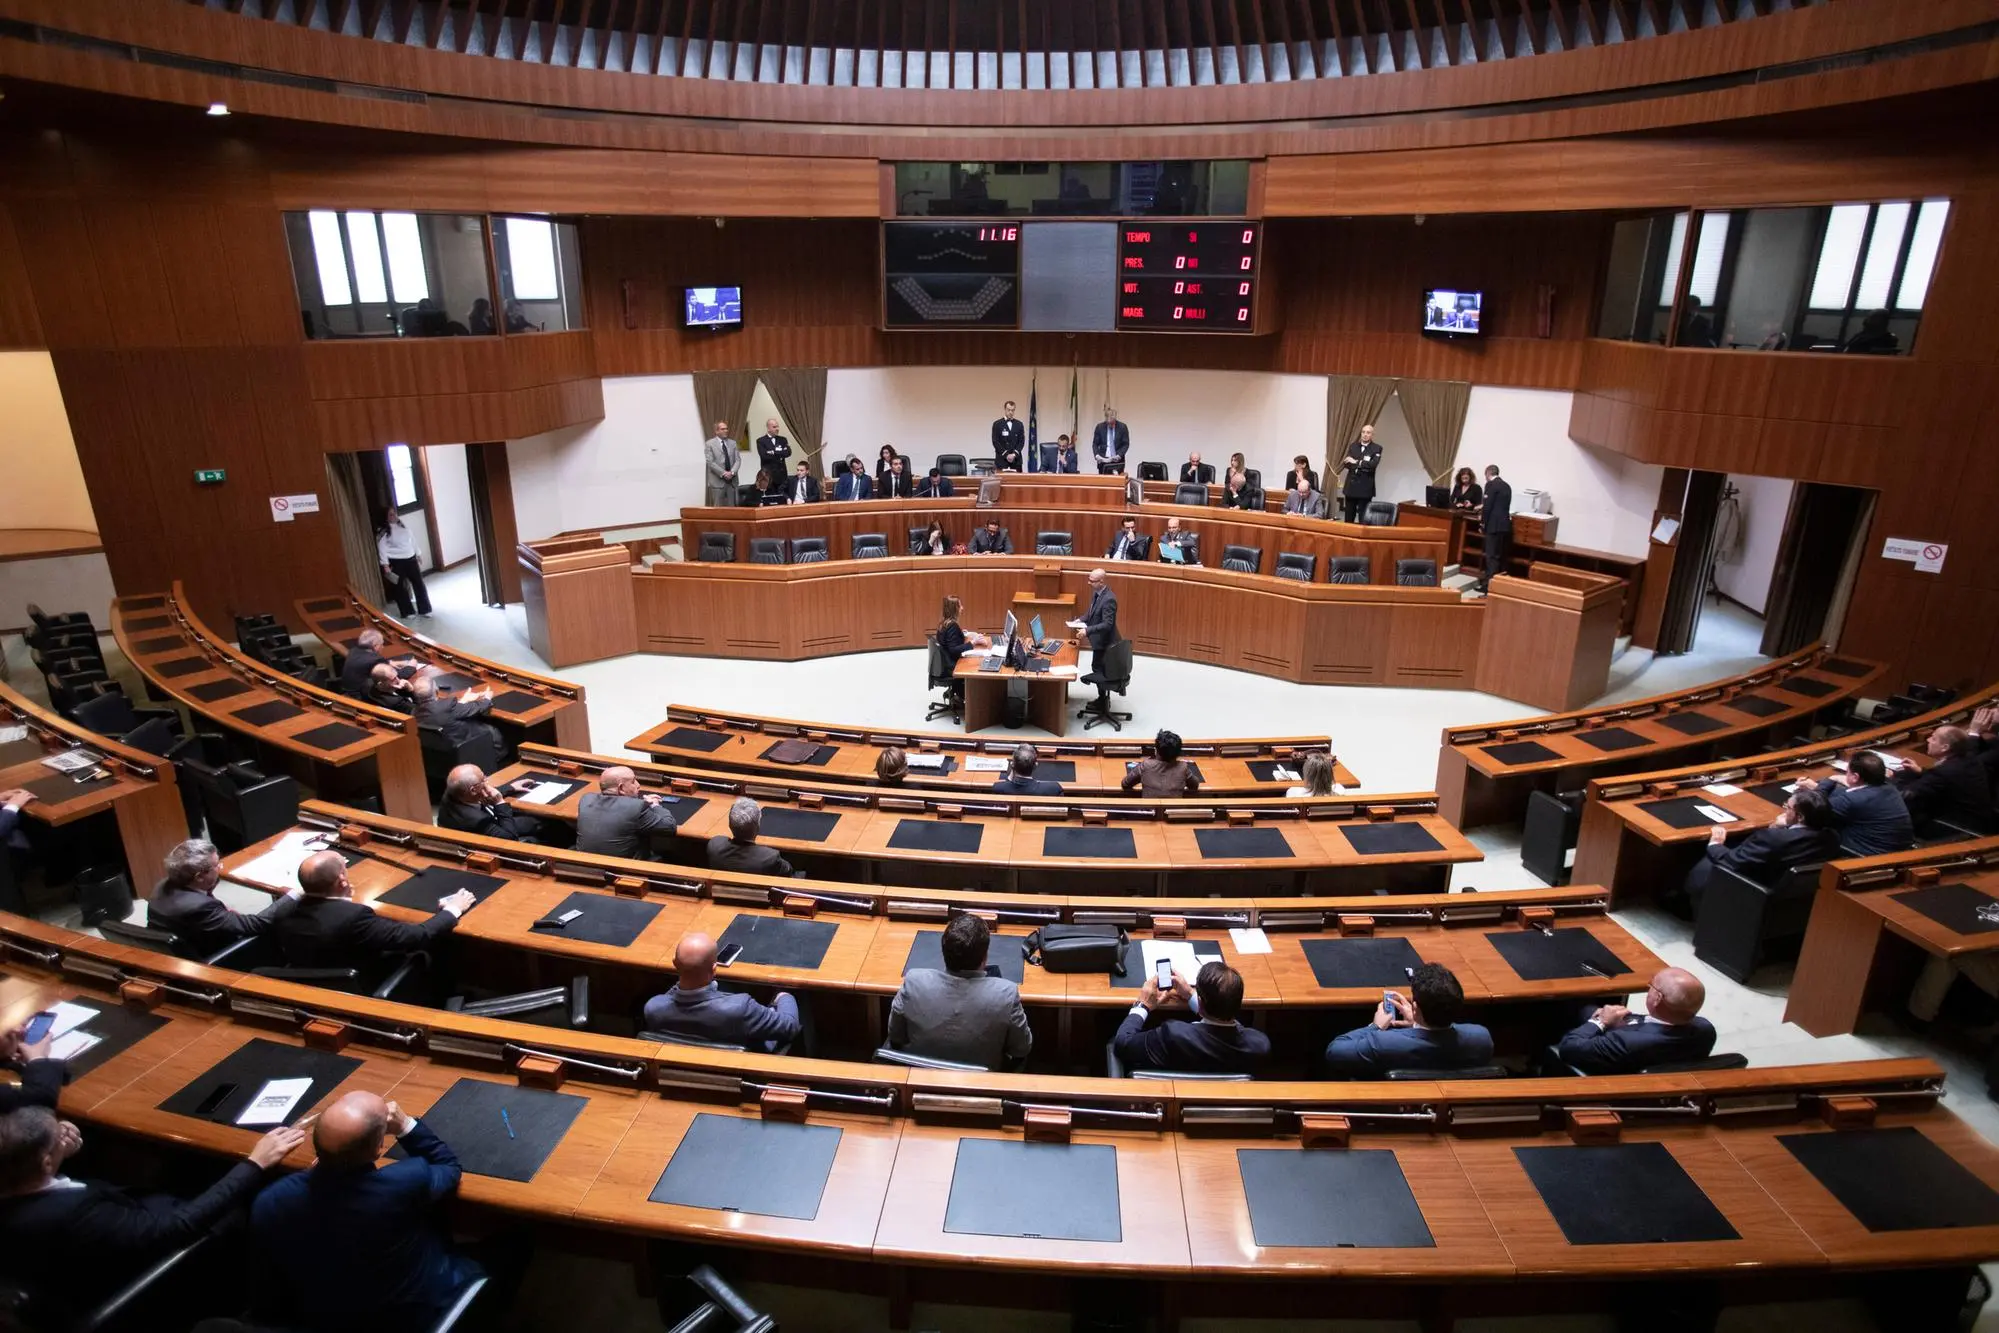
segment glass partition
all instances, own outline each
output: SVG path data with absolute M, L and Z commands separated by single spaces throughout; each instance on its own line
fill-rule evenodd
M 348 338 L 470 336 L 495 333 L 483 218 L 479 216 L 368 210 L 314 210 L 284 214 L 304 332 L 311 339 Z
M 509 334 L 562 331 L 584 327 L 581 300 L 580 250 L 575 224 L 543 217 L 495 216 L 494 248 L 503 306 L 502 328 Z
M 895 164 L 898 216 L 983 216 L 1243 216 L 1248 210 L 1249 163 L 1245 160 L 1176 160 L 1135 162 L 909 162 Z

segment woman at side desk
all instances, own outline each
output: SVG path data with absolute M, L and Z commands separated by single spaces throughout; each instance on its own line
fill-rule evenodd
M 932 520 L 920 540 L 920 554 L 935 555 L 948 554 L 950 547 L 949 538 L 939 522 Z
M 1450 497 L 1450 507 L 1457 510 L 1477 511 L 1482 507 L 1483 493 L 1472 468 L 1461 467 L 1456 474 Z
M 1306 755 L 1301 766 L 1302 785 L 1290 786 L 1285 793 L 1286 798 L 1325 796 L 1333 795 L 1334 762 L 1328 753 L 1314 751 Z
M 781 505 L 787 502 L 786 494 L 782 488 L 774 484 L 767 470 L 759 469 L 755 478 L 751 503 L 756 506 Z
M 942 618 L 936 632 L 936 639 L 948 659 L 955 659 L 964 655 L 968 648 L 984 649 L 991 646 L 991 638 L 977 632 L 964 630 L 959 623 L 962 605 L 959 597 L 946 595 L 942 604 Z

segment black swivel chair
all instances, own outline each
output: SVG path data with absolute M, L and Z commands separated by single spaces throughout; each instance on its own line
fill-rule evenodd
M 923 1056 L 915 1053 L 886 1046 L 875 1049 L 874 1058 L 875 1062 L 917 1069 L 951 1072 L 990 1072 L 987 1066 Z
M 1205 506 L 1208 502 L 1208 487 L 1197 483 L 1180 483 L 1176 485 L 1173 502 L 1180 505 Z
M 963 694 L 954 676 L 955 664 L 946 654 L 934 637 L 929 640 L 927 686 L 928 691 L 942 689 L 947 692 L 942 700 L 929 702 L 924 721 L 933 720 L 941 716 L 950 716 L 954 722 L 962 722 L 963 710 Z
M 1791 867 L 1772 885 L 1761 884 L 1723 865 L 1716 864 L 1711 872 L 1695 924 L 1693 944 L 1696 957 L 1737 982 L 1745 982 L 1775 941 L 1802 940 L 1815 900 L 1821 866 L 1816 864 Z
M 1396 586 L 1415 586 L 1432 587 L 1438 584 L 1437 566 L 1435 560 L 1423 558 L 1398 559 L 1396 567 Z
M 1068 531 L 1039 531 L 1036 538 L 1036 555 L 1068 556 L 1073 554 L 1073 534 Z
M 1132 1070 L 1117 1055 L 1114 1041 L 1106 1045 L 1106 1065 L 1107 1077 L 1155 1081 L 1252 1082 L 1254 1077 L 1247 1073 L 1231 1073 L 1180 1071 L 1151 1068 Z
M 1457 1069 L 1399 1069 L 1389 1071 L 1385 1076 L 1388 1081 L 1422 1081 L 1445 1080 L 1453 1081 L 1495 1079 L 1507 1078 L 1507 1070 L 1498 1064 Z
M 587 976 L 579 975 L 572 978 L 567 984 L 474 1000 L 462 995 L 451 996 L 443 1003 L 446 1010 L 478 1017 L 507 1019 L 541 1026 L 582 1030 L 587 1029 L 590 1019 L 589 981 Z
M 855 559 L 876 558 L 886 558 L 889 554 L 886 533 L 859 533 L 850 537 L 850 557 Z
M 1127 693 L 1131 675 L 1133 658 L 1133 641 L 1125 637 L 1095 656 L 1092 673 L 1097 675 L 1097 698 L 1080 710 L 1076 717 L 1085 720 L 1085 731 L 1106 723 L 1121 732 L 1123 722 L 1132 720 L 1132 713 L 1113 710 L 1110 703 L 1110 694 L 1123 695 Z
M 1393 502 L 1377 500 L 1370 500 L 1364 508 L 1361 521 L 1364 525 L 1379 526 L 1394 526 L 1397 515 L 1397 505 Z
M 824 562 L 830 559 L 827 538 L 819 536 L 798 537 L 791 541 L 791 562 L 797 564 Z
M 752 537 L 750 541 L 749 554 L 749 563 L 756 565 L 781 565 L 787 563 L 789 551 L 789 544 L 785 539 L 768 537 Z
M 1309 583 L 1314 581 L 1316 573 L 1316 555 L 1290 552 L 1279 552 L 1273 571 L 1276 577 Z
M 216 1244 L 218 1231 L 209 1231 L 163 1256 L 118 1288 L 99 1298 L 99 1289 L 84 1294 L 95 1303 L 80 1310 L 71 1298 L 75 1294 L 46 1291 L 29 1282 L 0 1278 L 0 1331 L 28 1333 L 123 1333 L 185 1327 L 185 1315 L 175 1316 L 194 1278 L 207 1264 L 196 1258 Z M 215 1333 L 234 1333 L 234 1321 L 209 1321 L 199 1327 L 215 1326 Z
M 928 525 L 914 526 L 908 528 L 908 551 L 910 555 L 923 555 L 928 553 L 927 539 L 928 531 Z
M 1164 463 L 1148 461 L 1139 463 L 1137 475 L 1140 481 L 1165 481 L 1169 479 L 1169 473 L 1167 467 Z
M 936 459 L 935 466 L 942 475 L 948 477 L 964 477 L 970 475 L 966 456 L 959 454 L 939 454 Z
M 197 788 L 210 839 L 225 855 L 292 827 L 296 823 L 300 792 L 297 781 L 286 775 L 266 776 L 249 764 L 214 765 L 188 756 L 176 762 L 177 777 Z
M 1746 1055 L 1731 1052 L 1712 1055 L 1698 1060 L 1667 1063 L 1634 1071 L 1640 1074 L 1680 1074 L 1725 1071 L 1749 1067 Z M 1590 1077 L 1589 1072 L 1569 1064 L 1563 1060 L 1557 1047 L 1549 1046 L 1537 1054 L 1531 1062 L 1531 1072 L 1541 1077 Z
M 1245 489 L 1254 491 L 1261 495 L 1263 488 L 1260 469 L 1246 467 L 1244 471 L 1245 483 Z M 1261 508 L 1262 504 L 1260 498 L 1256 508 Z
M 121 738 L 137 730 L 142 723 L 153 720 L 165 721 L 178 736 L 180 730 L 180 717 L 174 710 L 166 708 L 135 708 L 123 693 L 106 693 L 80 701 L 75 710 L 75 720 L 84 727 L 101 735 Z
M 1329 567 L 1329 583 L 1339 585 L 1361 585 L 1371 582 L 1371 560 L 1366 556 L 1335 555 L 1331 559 Z
M 1221 563 L 1223 569 L 1236 572 L 1261 573 L 1262 548 L 1228 543 L 1223 549 Z
M 697 562 L 733 562 L 735 558 L 735 536 L 731 533 L 718 533 L 704 532 L 700 533 Z
M 430 796 L 434 802 L 442 798 L 447 777 L 451 770 L 463 764 L 476 764 L 482 771 L 493 772 L 503 764 L 502 754 L 491 733 L 483 728 L 476 728 L 461 741 L 455 744 L 448 739 L 441 727 L 419 723 L 418 738 Z

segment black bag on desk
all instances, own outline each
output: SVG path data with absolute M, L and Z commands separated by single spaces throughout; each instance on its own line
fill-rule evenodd
M 1075 973 L 1096 972 L 1121 976 L 1125 973 L 1126 933 L 1121 927 L 1106 925 L 1049 925 L 1036 930 L 1023 941 L 1023 953 L 1028 962 L 1040 966 L 1050 973 Z

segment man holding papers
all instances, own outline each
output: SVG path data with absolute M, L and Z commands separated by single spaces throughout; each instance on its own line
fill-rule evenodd
M 218 848 L 204 839 L 189 839 L 175 846 L 165 857 L 163 878 L 156 886 L 148 907 L 147 925 L 174 934 L 179 955 L 201 961 L 241 939 L 266 933 L 295 909 L 303 894 L 297 888 L 281 896 L 258 914 L 237 913 L 215 898 L 214 891 L 221 875 Z
M 297 909 L 278 922 L 276 934 L 287 965 L 295 967 L 354 968 L 366 975 L 380 970 L 390 954 L 413 952 L 427 947 L 455 928 L 461 915 L 478 901 L 470 890 L 462 889 L 440 900 L 438 912 L 422 924 L 407 924 L 380 916 L 369 907 L 353 901 L 345 860 L 335 851 L 320 851 L 306 858 L 297 871 L 304 896 Z

